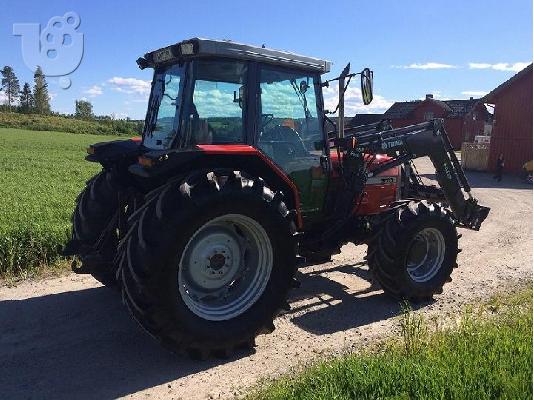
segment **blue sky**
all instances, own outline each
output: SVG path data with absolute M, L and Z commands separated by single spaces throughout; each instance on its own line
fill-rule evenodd
M 21 38 L 12 35 L 14 23 L 39 22 L 43 28 L 51 17 L 74 10 L 82 18 L 78 30 L 85 35 L 84 57 L 78 69 L 71 74 L 72 86 L 65 90 L 60 88 L 57 78 L 48 78 L 53 110 L 66 113 L 73 112 L 75 99 L 86 98 L 91 101 L 97 114 L 114 114 L 118 117 L 144 118 L 151 74 L 149 70 L 139 71 L 134 60 L 145 52 L 195 36 L 232 40 L 292 51 L 334 61 L 333 73 L 338 73 L 349 60 L 354 71 L 368 66 L 375 71 L 375 101 L 368 107 L 361 107 L 357 81 L 348 94 L 348 112 L 382 112 L 394 101 L 423 98 L 426 93 L 433 93 L 436 98 L 467 98 L 485 93 L 507 79 L 526 63 L 532 62 L 532 2 L 528 0 L 496 1 L 421 1 L 306 1 L 270 0 L 257 6 L 251 1 L 108 1 L 95 0 L 91 2 L 55 1 L 22 1 L 3 0 L 0 18 L 0 65 L 12 65 L 21 82 L 32 80 L 32 72 L 24 64 L 21 51 Z M 335 105 L 335 91 L 331 88 L 325 92 L 327 106 Z

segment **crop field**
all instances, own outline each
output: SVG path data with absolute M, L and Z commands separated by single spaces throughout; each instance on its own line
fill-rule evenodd
M 77 196 L 88 179 L 99 170 L 99 166 L 84 160 L 86 148 L 89 144 L 114 138 L 92 135 L 34 131 L 0 128 L 0 232 L 0 278 L 26 276 L 34 272 L 37 268 L 56 264 L 59 258 L 58 247 L 62 246 L 70 233 L 70 216 Z

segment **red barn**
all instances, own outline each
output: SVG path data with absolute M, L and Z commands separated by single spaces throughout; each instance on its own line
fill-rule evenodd
M 533 82 L 532 63 L 530 65 L 499 86 L 483 98 L 484 101 L 495 105 L 494 118 L 494 126 L 490 144 L 490 152 L 488 166 L 490 170 L 494 170 L 498 156 L 502 153 L 505 159 L 505 165 L 504 170 L 508 172 L 520 172 L 524 163 L 533 159 L 533 94 L 532 90 Z
M 471 98 L 468 100 L 447 100 L 443 101 L 434 99 L 432 94 L 427 94 L 425 100 L 419 100 L 404 102 L 396 102 L 385 112 L 384 117 L 390 119 L 394 127 L 400 127 L 420 123 L 435 118 L 443 118 L 445 121 L 445 127 L 452 144 L 455 149 L 460 149 L 463 141 L 472 142 L 475 135 L 484 135 L 484 125 L 491 120 L 491 115 L 487 110 L 483 103 L 479 100 Z

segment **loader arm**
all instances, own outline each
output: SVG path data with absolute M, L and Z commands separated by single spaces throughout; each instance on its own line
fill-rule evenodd
M 353 132 L 347 132 L 342 139 L 335 139 L 346 156 L 344 160 L 346 175 L 352 173 L 361 177 L 365 175 L 364 179 L 370 178 L 392 167 L 404 165 L 417 158 L 428 156 L 436 170 L 436 178 L 439 184 L 444 199 L 448 204 L 460 225 L 473 230 L 478 230 L 489 212 L 490 208 L 479 205 L 477 200 L 471 194 L 471 188 L 447 136 L 442 119 L 436 119 L 423 123 L 396 129 L 378 130 L 376 126 L 371 126 L 367 129 L 356 128 Z M 364 153 L 369 154 L 387 154 L 392 158 L 378 167 L 368 171 L 362 161 Z M 360 183 L 353 187 L 353 193 L 359 192 Z

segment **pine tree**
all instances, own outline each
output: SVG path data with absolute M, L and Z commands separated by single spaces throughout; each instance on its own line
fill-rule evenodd
M 8 66 L 4 66 L 4 68 L 0 71 L 2 76 L 1 84 L 7 98 L 7 103 L 10 109 L 12 104 L 16 101 L 19 95 L 20 87 L 19 82 L 14 72 L 12 67 Z
M 29 112 L 33 110 L 34 106 L 34 98 L 31 89 L 30 85 L 26 82 L 23 86 L 22 92 L 21 90 L 20 93 L 20 101 L 21 111 L 24 112 Z
M 37 113 L 42 114 L 46 114 L 50 113 L 50 103 L 49 105 L 50 97 L 49 99 L 47 84 L 41 68 L 38 65 L 34 75 L 34 84 L 33 95 L 35 106 Z

